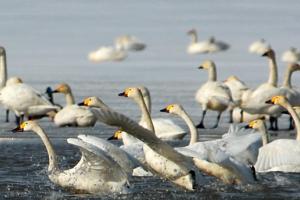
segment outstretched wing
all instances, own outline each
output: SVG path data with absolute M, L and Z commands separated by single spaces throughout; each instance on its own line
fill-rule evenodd
M 131 175 L 133 171 L 133 169 L 139 166 L 140 165 L 138 161 L 133 157 L 123 150 L 111 143 L 103 139 L 94 136 L 88 135 L 79 135 L 78 138 L 89 144 L 101 149 L 105 152 L 120 165 L 122 169 Z
M 113 160 L 107 153 L 100 149 L 81 140 L 74 138 L 68 138 L 67 142 L 80 148 L 82 155 L 80 162 L 71 170 L 80 171 L 82 171 L 95 177 L 96 176 L 104 181 L 113 181 L 118 182 L 123 181 L 127 179 L 127 175 L 120 166 L 120 165 Z
M 108 125 L 120 127 L 129 134 L 130 134 L 142 141 L 149 146 L 152 150 L 172 161 L 186 166 L 189 165 L 191 160 L 188 159 L 184 156 L 175 151 L 171 146 L 156 137 L 154 133 L 149 130 L 144 128 L 139 125 L 134 121 L 124 115 L 110 109 L 99 109 L 93 108 L 92 110 L 98 120 Z

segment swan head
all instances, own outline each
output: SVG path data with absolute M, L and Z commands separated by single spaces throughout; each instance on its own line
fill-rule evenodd
M 236 81 L 240 81 L 238 77 L 234 75 L 229 76 L 226 80 L 222 81 L 225 83 L 228 82 Z
M 140 96 L 138 95 L 142 95 L 142 94 L 139 88 L 135 87 L 131 87 L 127 88 L 123 91 L 125 92 L 119 93 L 119 96 L 129 97 L 132 98 L 136 98 Z
M 259 129 L 264 126 L 265 126 L 264 121 L 264 119 L 255 119 L 257 120 L 252 120 L 245 128 Z
M 93 97 L 89 97 L 84 99 L 83 102 L 82 102 L 77 105 L 81 106 L 85 106 L 92 107 L 102 108 L 103 105 L 105 105 L 102 100 L 101 101 L 98 97 L 94 96 Z
M 160 112 L 163 112 L 175 114 L 179 114 L 183 109 L 181 105 L 177 104 L 169 104 L 168 106 L 160 110 Z
M 9 85 L 13 85 L 21 83 L 23 83 L 22 79 L 19 77 L 13 77 L 9 78 L 6 82 L 6 85 L 9 86 Z
M 0 56 L 5 55 L 5 48 L 0 46 Z
M 286 103 L 287 101 L 286 97 L 281 95 L 277 95 L 279 96 L 273 96 L 271 99 L 266 101 L 265 103 L 268 104 L 280 105 Z
M 192 35 L 196 33 L 196 30 L 194 29 L 192 29 L 188 31 L 187 32 L 188 35 Z
M 19 125 L 19 126 L 12 130 L 14 132 L 19 132 L 30 131 L 34 129 L 34 128 L 39 126 L 36 121 L 29 120 L 31 121 L 26 121 Z
M 272 58 L 270 57 L 275 57 L 275 53 L 273 49 L 272 48 L 268 48 L 262 55 L 263 57 L 267 57 Z
M 108 140 L 121 140 L 122 138 L 122 132 L 124 132 L 120 129 L 118 130 L 114 132 L 116 133 L 112 134 L 114 135 L 107 139 Z
M 147 88 L 144 86 L 138 86 L 138 88 L 142 94 L 143 98 L 144 97 L 150 96 L 150 92 L 149 92 L 148 88 Z
M 289 70 L 290 68 L 292 72 L 297 71 L 299 71 L 300 69 L 300 64 L 296 63 L 289 63 L 288 66 Z
M 65 83 L 62 83 L 58 85 L 55 89 L 56 90 L 51 91 L 54 93 L 61 93 L 65 94 L 70 93 L 71 89 L 69 85 Z
M 215 63 L 211 60 L 206 60 L 197 68 L 202 69 L 206 69 L 207 70 L 213 67 L 215 67 Z

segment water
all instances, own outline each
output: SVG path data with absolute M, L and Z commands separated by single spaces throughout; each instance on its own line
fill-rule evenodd
M 9 76 L 19 75 L 26 82 L 41 90 L 49 85 L 53 87 L 60 82 L 70 83 L 77 102 L 88 96 L 99 96 L 111 107 L 136 119 L 140 116 L 136 105 L 131 101 L 117 96 L 125 87 L 135 85 L 146 85 L 150 90 L 153 98 L 153 117 L 166 117 L 166 114 L 160 114 L 158 110 L 173 102 L 182 104 L 196 122 L 201 118 L 201 111 L 194 99 L 195 90 L 208 78 L 206 72 L 200 71 L 196 68 L 203 60 L 209 58 L 216 61 L 218 73 L 218 78 L 222 80 L 234 73 L 252 87 L 267 79 L 268 68 L 265 58 L 247 53 L 248 46 L 252 41 L 263 38 L 270 42 L 276 51 L 279 60 L 281 53 L 291 46 L 299 47 L 300 39 L 297 35 L 300 31 L 300 27 L 298 22 L 300 2 L 295 0 L 289 1 L 224 1 L 219 0 L 209 1 L 127 1 L 85 1 L 73 0 L 44 2 L 35 0 L 23 1 L 12 0 L 1 2 L 0 10 L 0 44 L 7 48 Z M 0 148 L 1 152 L 0 165 L 0 184 L 1 198 L 18 199 L 22 198 L 33 199 L 55 199 L 100 198 L 89 194 L 78 195 L 56 186 L 49 181 L 46 171 L 48 160 L 45 149 L 38 138 L 31 133 L 25 133 L 13 135 L 8 131 L 16 126 L 12 123 L 0 123 L 1 131 Z M 186 192 L 156 178 L 135 178 L 132 183 L 136 188 L 133 194 L 101 197 L 103 198 L 136 199 L 180 198 L 184 199 L 249 198 L 257 199 L 262 198 L 299 198 L 299 174 L 270 173 L 260 176 L 258 185 L 242 187 L 226 186 L 211 177 L 209 184 L 195 192 Z M 74 166 L 80 157 L 79 150 L 66 143 L 66 138 L 74 137 L 82 133 L 95 135 L 104 138 L 109 137 L 115 129 L 99 124 L 92 128 L 58 128 L 44 118 L 40 123 L 49 135 L 59 155 L 61 167 L 66 169 Z M 110 45 L 116 36 L 129 33 L 137 36 L 148 44 L 145 52 L 131 53 L 124 62 L 95 64 L 87 61 L 87 53 L 103 45 Z M 231 49 L 223 54 L 189 56 L 184 52 L 189 41 L 185 31 L 196 27 L 199 32 L 199 39 L 205 39 L 212 35 L 231 44 Z M 219 129 L 201 131 L 200 136 L 201 140 L 216 139 L 228 129 L 227 116 L 225 113 Z M 205 123 L 209 126 L 213 126 L 216 114 L 209 111 Z M 285 64 L 278 60 L 280 80 L 282 81 Z M 295 86 L 300 84 L 299 74 L 295 73 L 292 80 Z M 291 137 L 292 132 L 281 131 L 277 137 Z M 65 104 L 63 95 L 56 95 L 57 103 Z M 280 119 L 282 129 L 287 127 L 287 118 Z M 187 138 L 178 145 L 187 145 Z M 174 118 L 179 124 L 184 125 L 181 120 Z M 4 112 L 0 117 L 0 121 L 4 121 Z

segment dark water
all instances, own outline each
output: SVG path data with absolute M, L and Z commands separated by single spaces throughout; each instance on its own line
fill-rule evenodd
M 132 101 L 116 96 L 126 87 L 134 85 L 146 85 L 150 90 L 153 98 L 153 117 L 170 117 L 157 111 L 171 103 L 181 103 L 196 123 L 200 120 L 201 111 L 194 99 L 195 90 L 208 78 L 206 72 L 200 71 L 196 67 L 205 59 L 210 58 L 217 62 L 218 78 L 222 80 L 234 73 L 251 86 L 255 86 L 267 79 L 268 68 L 265 58 L 247 53 L 248 43 L 261 38 L 266 38 L 277 52 L 280 82 L 286 65 L 279 60 L 282 52 L 292 46 L 299 47 L 300 41 L 299 11 L 300 2 L 296 0 L 286 1 L 258 1 L 241 1 L 237 0 L 227 1 L 218 0 L 210 1 L 119 1 L 95 1 L 65 0 L 43 1 L 33 0 L 25 1 L 11 0 L 0 2 L 0 44 L 7 48 L 9 76 L 19 75 L 26 82 L 41 90 L 49 85 L 53 87 L 60 82 L 68 82 L 71 86 L 77 102 L 88 96 L 99 96 L 111 107 L 136 119 L 140 116 L 137 107 Z M 51 183 L 47 176 L 48 157 L 40 139 L 31 133 L 11 134 L 9 130 L 15 127 L 14 123 L 4 123 L 4 114 L 0 109 L 0 199 L 57 199 L 100 198 L 100 197 L 86 194 L 74 194 Z M 135 187 L 133 194 L 101 197 L 105 199 L 113 198 L 124 199 L 214 199 L 222 198 L 233 199 L 300 199 L 300 174 L 269 173 L 259 175 L 259 182 L 255 185 L 240 187 L 223 185 L 213 178 L 209 178 L 209 183 L 195 192 L 186 192 L 156 177 L 134 178 L 132 183 Z M 42 120 L 41 125 L 50 137 L 59 155 L 60 166 L 66 169 L 74 166 L 80 157 L 79 150 L 66 143 L 66 139 L 81 134 L 90 134 L 105 138 L 111 135 L 114 129 L 98 124 L 92 128 L 58 128 L 47 120 Z M 148 44 L 145 52 L 133 53 L 123 62 L 98 64 L 90 63 L 87 59 L 88 52 L 101 46 L 111 44 L 115 36 L 128 33 L 136 35 Z M 213 55 L 203 55 L 191 56 L 184 53 L 189 40 L 185 32 L 192 28 L 198 28 L 200 41 L 213 35 L 231 44 L 232 48 L 226 52 Z M 204 140 L 219 138 L 228 128 L 228 116 L 226 112 L 221 120 L 221 127 L 215 130 L 207 130 L 199 132 L 199 139 Z M 216 114 L 209 111 L 205 123 L 209 126 L 213 126 Z M 293 137 L 294 132 L 281 131 L 276 138 Z M 293 82 L 296 86 L 300 84 L 299 73 L 293 76 Z M 287 118 L 279 120 L 281 128 L 287 128 Z M 65 104 L 63 95 L 56 95 L 57 103 Z M 189 138 L 186 138 L 177 145 L 186 145 Z M 176 122 L 183 125 L 182 121 L 176 118 Z

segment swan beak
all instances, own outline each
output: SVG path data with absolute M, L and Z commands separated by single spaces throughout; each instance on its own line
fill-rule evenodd
M 81 102 L 76 105 L 80 106 L 85 106 L 85 103 L 83 102 Z
M 251 127 L 250 128 L 249 124 L 243 127 L 246 129 L 250 129 Z
M 128 97 L 128 95 L 124 92 L 120 93 L 117 95 L 120 96 Z
M 266 52 L 262 54 L 262 57 L 268 56 L 268 52 Z
M 199 69 L 203 69 L 204 67 L 202 65 L 197 68 Z
M 169 113 L 169 110 L 166 108 L 164 108 L 160 110 L 160 112 L 164 112 Z
M 20 126 L 16 127 L 17 128 L 10 130 L 14 133 L 17 132 L 23 132 L 25 130 Z
M 106 139 L 109 140 L 117 140 L 117 137 L 116 139 L 114 135 Z
M 273 100 L 268 100 L 264 102 L 267 104 L 275 104 L 271 101 Z
M 59 93 L 59 91 L 57 90 L 52 90 L 52 93 Z

